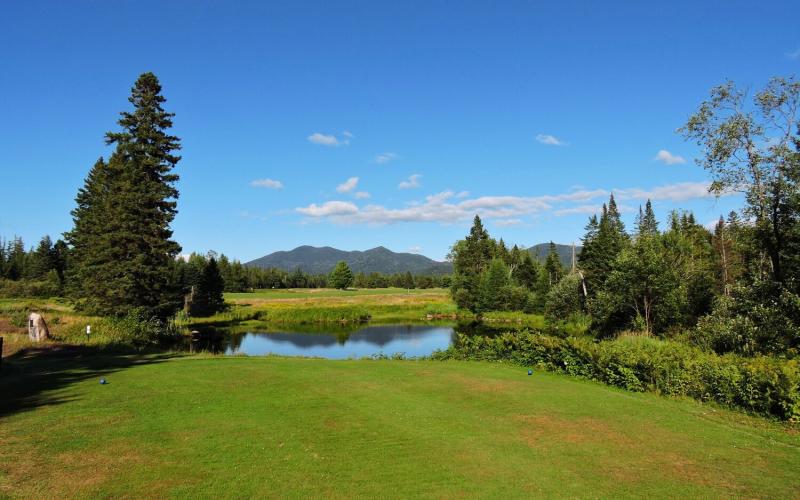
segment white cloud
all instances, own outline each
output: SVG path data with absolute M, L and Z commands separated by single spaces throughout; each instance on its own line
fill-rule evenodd
M 653 201 L 658 201 L 662 200 L 674 202 L 684 201 L 692 199 L 709 198 L 717 196 L 709 192 L 710 182 L 684 182 L 656 187 L 649 190 L 635 188 L 614 190 L 615 197 L 621 200 L 644 200 L 649 199 Z
M 577 215 L 592 215 L 600 213 L 602 210 L 602 205 L 593 204 L 595 205 L 580 205 L 572 207 L 567 208 L 559 209 L 554 212 L 554 215 L 558 216 Z
M 340 134 L 342 138 L 339 138 L 335 135 L 316 132 L 307 137 L 307 140 L 315 144 L 333 147 L 350 144 L 350 139 L 354 138 L 353 134 L 345 130 Z
M 369 192 L 363 191 L 359 191 L 354 194 L 355 199 L 367 199 L 371 198 L 371 196 Z
M 499 220 L 493 221 L 496 226 L 506 227 L 511 226 L 522 224 L 524 222 L 520 219 L 501 219 Z
M 390 162 L 398 158 L 397 154 L 389 152 L 385 152 L 387 153 L 382 153 L 375 156 L 374 162 L 378 164 L 385 164 Z
M 322 134 L 317 132 L 312 134 L 313 135 L 308 136 L 307 140 L 312 143 L 321 145 L 330 146 L 337 146 L 341 144 L 339 140 L 333 135 L 328 135 Z
M 790 59 L 796 59 L 800 58 L 800 48 L 786 54 L 786 56 Z
M 357 206 L 351 202 L 337 201 L 329 201 L 320 205 L 312 204 L 307 207 L 299 208 L 295 209 L 300 213 L 312 217 L 330 217 L 357 214 L 359 210 Z
M 454 196 L 459 199 L 468 197 L 470 193 L 468 192 L 470 191 L 461 191 Z
M 357 186 L 359 181 L 359 177 L 351 177 L 343 183 L 337 186 L 336 191 L 342 193 L 347 193 L 353 191 Z
M 264 179 L 257 179 L 250 182 L 251 186 L 255 187 L 259 187 L 271 189 L 282 189 L 285 187 L 281 181 L 266 178 Z
M 537 141 L 542 144 L 548 145 L 563 146 L 568 144 L 552 135 L 548 134 L 539 134 L 535 137 Z
M 418 254 L 422 252 L 423 248 L 420 246 L 416 245 L 409 248 L 408 251 L 410 253 Z
M 399 189 L 409 189 L 416 188 L 420 187 L 419 179 L 421 178 L 421 174 L 413 174 L 406 180 L 401 182 L 398 186 Z
M 579 214 L 590 215 L 600 212 L 602 204 L 612 192 L 604 189 L 581 189 L 564 193 L 529 197 L 517 196 L 483 196 L 474 198 L 460 197 L 451 191 L 445 191 L 433 194 L 400 208 L 393 208 L 375 204 L 370 204 L 360 207 L 351 202 L 333 201 L 318 205 L 314 204 L 296 209 L 296 212 L 314 219 L 325 219 L 338 224 L 363 224 L 382 225 L 409 222 L 430 222 L 444 224 L 468 222 L 477 214 L 498 225 L 514 225 L 521 218 L 543 213 L 551 213 L 556 216 L 562 216 Z M 615 189 L 613 193 L 618 201 L 620 212 L 633 212 L 635 205 L 646 200 L 675 202 L 713 197 L 708 191 L 709 182 L 685 182 L 646 189 L 640 188 Z
M 686 163 L 686 159 L 681 156 L 672 154 L 668 151 L 663 149 L 658 151 L 657 155 L 653 159 L 653 161 L 660 161 L 668 165 L 678 164 L 682 164 Z

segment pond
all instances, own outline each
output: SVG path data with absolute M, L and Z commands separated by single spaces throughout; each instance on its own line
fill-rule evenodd
M 427 356 L 438 350 L 447 349 L 453 342 L 456 333 L 452 326 L 431 325 L 380 325 L 378 326 L 366 326 L 353 332 L 307 333 L 290 331 L 233 333 L 223 336 L 221 345 L 210 347 L 227 355 L 243 354 L 250 355 L 271 355 L 317 357 L 331 359 L 361 358 L 382 355 L 391 356 L 399 353 L 408 358 Z M 208 346 L 197 346 L 207 350 Z

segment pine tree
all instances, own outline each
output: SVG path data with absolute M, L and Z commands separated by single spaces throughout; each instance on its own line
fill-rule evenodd
M 458 307 L 476 312 L 480 306 L 480 276 L 486 269 L 491 261 L 494 244 L 482 223 L 480 217 L 476 215 L 469 233 L 464 240 L 460 240 L 454 245 L 450 254 L 450 258 L 453 262 L 454 274 L 450 289 L 451 294 Z
M 548 280 L 549 286 L 551 287 L 560 281 L 565 274 L 564 269 L 559 257 L 556 245 L 551 240 L 549 247 L 549 251 L 544 265 Z
M 490 263 L 486 271 L 481 278 L 480 293 L 479 301 L 480 305 L 480 312 L 482 312 L 502 309 L 503 303 L 503 292 L 505 287 L 509 285 L 508 269 L 501 258 L 495 258 Z
M 345 261 L 339 261 L 330 274 L 329 279 L 329 286 L 338 289 L 346 289 L 352 285 L 354 277 L 351 270 Z
M 225 306 L 223 292 L 225 285 L 224 281 L 215 257 L 211 255 L 206 262 L 201 275 L 195 287 L 190 308 L 190 313 L 195 316 L 208 316 L 224 310 Z
M 40 241 L 36 249 L 29 254 L 29 261 L 25 271 L 25 279 L 40 280 L 45 278 L 49 271 L 55 269 L 55 259 L 52 241 L 49 236 L 44 236 Z
M 621 251 L 629 245 L 630 239 L 625 230 L 615 201 L 612 195 L 607 206 L 604 203 L 599 222 L 596 217 L 591 218 L 586 228 L 586 234 L 583 239 L 584 247 L 579 259 L 580 269 L 584 272 L 588 295 L 593 296 L 601 290 L 613 267 L 614 263 Z
M 160 84 L 153 73 L 143 73 L 136 82 L 129 99 L 134 108 L 132 112 L 123 112 L 119 121 L 122 131 L 106 134 L 106 143 L 117 147 L 107 162 L 98 160 L 76 198 L 77 208 L 73 211 L 74 229 L 67 235 L 73 250 L 72 295 L 79 299 L 79 305 L 93 313 L 120 315 L 136 308 L 151 316 L 165 317 L 178 308 L 171 285 L 170 273 L 173 261 L 181 248 L 172 239 L 170 225 L 176 213 L 178 191 L 173 185 L 179 178 L 171 171 L 181 158 L 172 153 L 180 148 L 179 139 L 165 132 L 172 126 L 172 114 L 164 111 Z
M 650 236 L 658 234 L 658 222 L 655 216 L 651 202 L 648 198 L 643 212 L 640 206 L 639 218 L 637 220 L 637 235 L 640 236 L 646 235 Z

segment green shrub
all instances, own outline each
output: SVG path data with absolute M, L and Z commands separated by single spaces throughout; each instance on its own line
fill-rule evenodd
M 51 280 L 43 281 L 38 281 L 20 280 L 16 281 L 12 280 L 0 279 L 0 298 L 26 298 L 31 297 L 42 298 L 46 298 L 58 296 L 61 292 L 59 284 Z
M 525 366 L 537 366 L 552 371 L 566 373 L 634 391 L 650 391 L 673 396 L 686 396 L 792 421 L 800 421 L 800 367 L 796 360 L 783 360 L 766 357 L 747 358 L 730 354 L 716 355 L 685 344 L 646 337 L 623 336 L 615 340 L 597 342 L 587 338 L 560 338 L 526 330 L 491 337 L 459 335 L 451 349 L 434 354 L 433 359 L 467 359 L 511 362 Z
M 582 278 L 577 273 L 567 275 L 554 285 L 547 294 L 545 302 L 545 316 L 547 320 L 554 323 L 562 321 L 571 316 L 582 312 L 584 308 L 582 294 Z

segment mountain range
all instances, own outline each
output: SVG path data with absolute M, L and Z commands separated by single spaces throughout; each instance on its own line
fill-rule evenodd
M 422 255 L 407 253 L 398 253 L 381 246 L 365 251 L 345 251 L 329 247 L 301 246 L 289 251 L 279 251 L 246 263 L 246 266 L 265 268 L 274 268 L 292 271 L 298 268 L 309 274 L 328 274 L 339 261 L 345 261 L 354 273 L 362 272 L 366 274 L 377 272 L 384 274 L 404 273 L 408 271 L 416 275 L 438 275 L 452 273 L 452 263 L 436 261 Z
M 361 272 L 367 274 L 374 272 L 385 274 L 404 273 L 408 271 L 415 275 L 439 275 L 452 273 L 452 263 L 437 261 L 418 254 L 394 252 L 382 246 L 364 251 L 345 251 L 330 247 L 301 246 L 289 251 L 278 251 L 246 263 L 246 266 L 265 268 L 275 268 L 290 271 L 298 269 L 310 274 L 328 274 L 339 261 L 345 261 L 354 273 Z M 556 248 L 562 264 L 567 267 L 571 267 L 572 245 L 557 244 Z M 549 251 L 549 243 L 542 243 L 527 249 L 535 259 L 544 262 Z M 576 254 L 580 253 L 580 247 L 576 247 Z

